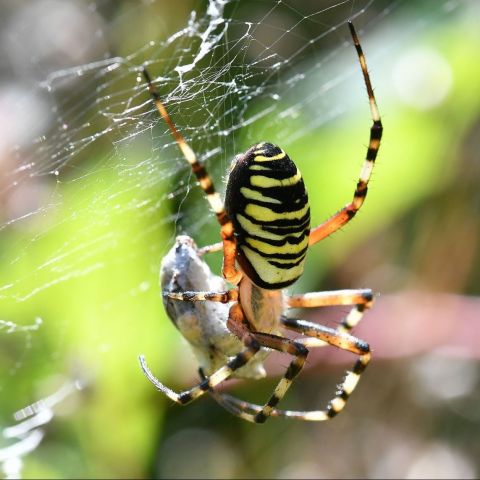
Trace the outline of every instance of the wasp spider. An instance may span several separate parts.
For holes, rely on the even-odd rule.
[[[179,404],[187,404],[208,392],[226,409],[245,420],[262,424],[270,416],[281,416],[313,421],[329,420],[342,410],[371,358],[369,344],[347,333],[361,320],[364,313],[373,303],[373,295],[370,289],[317,292],[288,296],[281,290],[292,284],[302,275],[308,247],[327,237],[351,220],[363,204],[382,135],[382,125],[363,53],[353,24],[349,21],[350,32],[358,55],[369,99],[372,121],[368,149],[352,201],[323,223],[311,230],[308,197],[300,171],[286,153],[279,147],[267,142],[257,143],[233,160],[226,190],[225,205],[215,189],[211,179],[173,123],[147,71],[144,75],[157,109],[167,124],[185,158],[190,165],[220,225],[221,242],[198,250],[190,237],[178,237],[174,247],[162,262],[162,284],[164,300],[169,316],[192,346],[200,365],[201,382],[191,389],[177,393],[162,384],[150,371],[143,356],[139,357],[144,373],[157,389]],[[354,353],[358,358],[325,409],[310,411],[279,410],[275,408],[305,364],[308,348],[329,345]],[[218,385],[229,377],[259,378],[265,375],[262,362],[272,349],[289,354],[294,357],[265,405],[255,405],[214,390]],[[334,329],[307,321],[286,317],[285,309],[350,305],[351,309],[338,328]],[[213,275],[200,256],[218,250],[223,250],[223,278]],[[282,335],[282,328],[300,333],[304,336],[294,340]],[[235,286],[228,290],[226,282]]]

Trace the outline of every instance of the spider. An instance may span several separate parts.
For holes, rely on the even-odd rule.
[[[138,356],[144,373],[156,388],[178,404],[185,405],[208,393],[223,407],[244,420],[262,424],[271,415],[311,421],[326,421],[341,412],[371,359],[370,345],[348,333],[374,303],[371,289],[361,289],[315,292],[289,296],[283,291],[302,275],[308,247],[329,236],[352,219],[364,203],[368,184],[380,144],[383,129],[364,55],[353,23],[347,22],[359,60],[368,95],[372,120],[368,149],[352,201],[317,227],[310,229],[310,210],[307,193],[300,171],[281,147],[268,142],[257,143],[233,160],[228,178],[224,204],[207,172],[172,121],[146,69],[143,73],[157,110],[168,126],[183,155],[190,165],[220,225],[221,242],[198,250],[190,237],[180,236],[172,249],[162,261],[161,276],[164,302],[169,316],[192,346],[199,362],[201,381],[192,388],[178,393],[163,385],[150,371],[143,355]],[[281,410],[276,407],[302,369],[310,348],[331,345],[359,356],[352,369],[347,373],[326,409],[307,411]],[[273,350],[294,356],[265,405],[255,405],[218,391],[214,388],[230,377],[259,378],[265,375],[262,361]],[[331,306],[348,305],[352,308],[336,329],[284,315],[287,309]],[[200,256],[223,249],[222,278],[214,275]],[[299,333],[304,337],[291,339],[281,334],[284,328]],[[226,282],[234,286],[229,289]]]

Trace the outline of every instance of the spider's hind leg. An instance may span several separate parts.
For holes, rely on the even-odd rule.
[[[235,266],[236,247],[234,235],[234,227],[226,212],[223,202],[219,194],[216,190],[213,182],[204,165],[199,162],[195,153],[186,141],[182,134],[178,131],[167,110],[147,70],[143,67],[143,74],[147,83],[149,91],[155,104],[157,110],[168,126],[178,146],[191,168],[206,196],[206,198],[216,216],[221,228],[222,246],[224,252],[223,267],[223,272],[226,279],[231,283],[235,285],[239,283],[242,277],[242,273]],[[210,251],[215,251],[216,243]]]
[[[312,245],[332,234],[351,220],[362,206],[367,195],[368,187],[381,141],[383,130],[381,119],[367,67],[365,57],[358,36],[352,23],[348,21],[348,24],[354,45],[356,49],[362,73],[368,96],[372,122],[368,147],[366,155],[354,193],[352,201],[324,222],[311,230],[309,245]]]

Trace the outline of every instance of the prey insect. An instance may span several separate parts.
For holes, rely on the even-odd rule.
[[[221,242],[198,250],[190,237],[178,237],[174,246],[162,262],[161,274],[164,303],[171,319],[191,345],[200,365],[201,381],[196,386],[178,393],[163,385],[150,371],[143,356],[139,357],[142,369],[154,386],[172,400],[182,405],[188,404],[208,392],[228,411],[247,421],[262,423],[270,416],[280,416],[312,421],[328,420],[342,411],[371,358],[370,345],[348,333],[356,326],[373,302],[372,292],[368,289],[315,292],[289,296],[283,291],[302,275],[308,248],[336,231],[352,219],[363,204],[379,147],[383,129],[364,56],[354,25],[349,21],[350,31],[358,56],[369,100],[372,121],[368,148],[352,200],[335,214],[315,228],[310,229],[310,208],[307,192],[300,171],[283,149],[269,142],[259,142],[233,160],[228,179],[224,204],[210,177],[171,119],[148,73],[144,71],[149,90],[158,111],[166,123],[197,179],[220,225]],[[347,373],[329,404],[324,409],[308,411],[279,410],[277,406],[305,364],[310,349],[327,344],[352,353],[359,358]],[[265,405],[256,405],[217,391],[215,387],[230,377],[259,378],[265,375],[263,360],[273,349],[294,357]],[[332,306],[349,305],[351,309],[338,328],[334,329],[285,315],[288,309]],[[199,256],[223,249],[223,278],[213,274]],[[304,336],[294,340],[282,335],[284,330],[294,331]]]

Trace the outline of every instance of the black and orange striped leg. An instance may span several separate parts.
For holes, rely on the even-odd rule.
[[[247,414],[239,415],[245,420],[255,423],[264,423],[275,407],[284,396],[295,378],[300,372],[303,367],[308,354],[308,349],[297,342],[287,338],[272,334],[249,331],[241,306],[236,302],[230,309],[227,325],[230,331],[243,341],[248,350],[248,358],[245,358],[246,350],[232,359],[227,365],[231,370],[229,376],[236,370],[247,363],[258,350],[260,346],[289,354],[295,357],[288,366],[284,376],[278,383],[267,403],[254,414]],[[142,366],[147,376],[154,385],[172,399],[180,403],[187,403],[200,395],[195,388],[181,394],[169,391]],[[202,394],[208,391],[216,399],[217,393],[214,388],[218,383],[216,378],[225,367],[209,377],[205,377],[202,370],[199,371],[203,381],[199,385]],[[181,396],[187,397],[188,401],[179,401]],[[256,350],[250,349],[252,344],[258,346]],[[222,394],[217,394],[219,400]],[[230,410],[226,404],[225,409]],[[241,359],[236,359],[241,355]]]
[[[370,129],[370,136],[368,148],[366,156],[354,194],[353,200],[343,208],[323,223],[312,229],[310,236],[309,244],[312,245],[330,235],[343,226],[352,219],[363,204],[368,190],[368,184],[370,179],[380,145],[383,128],[378,108],[371,83],[364,54],[361,47],[354,25],[350,22],[348,23],[353,41],[357,52],[368,95],[372,119],[373,123]]]
[[[234,235],[234,227],[225,210],[223,201],[215,188],[212,180],[205,168],[198,160],[196,155],[183,136],[177,129],[165,107],[158,92],[153,83],[148,71],[144,68],[143,73],[157,110],[169,128],[178,146],[191,168],[206,196],[206,198],[216,216],[221,227],[222,247],[224,251],[224,255],[223,270],[225,279],[234,285],[238,284],[241,279],[242,275],[240,271],[236,269],[235,265],[236,247]]]
[[[179,404],[184,405],[188,404],[195,400],[231,376],[233,372],[245,365],[257,353],[261,346],[253,334],[247,330],[244,324],[243,313],[237,303],[230,308],[227,324],[232,330],[243,342],[245,349],[230,359],[227,364],[219,369],[211,375],[203,380],[197,385],[188,390],[178,393],[163,385],[152,373],[149,368],[143,355],[139,356],[140,365],[145,375],[155,388],[164,394],[173,401]]]
[[[304,411],[272,409],[269,414],[275,417],[285,417],[308,421],[325,421],[331,419],[343,410],[350,396],[356,387],[361,375],[367,366],[371,358],[370,349],[367,343],[352,336],[314,323],[299,320],[282,318],[282,323],[287,328],[318,339],[338,348],[349,351],[359,356],[352,370],[348,371],[343,381],[338,387],[335,396],[329,403],[326,409],[320,410]],[[241,400],[227,394],[211,390],[210,395],[226,410],[243,419],[250,421],[262,412],[262,406]]]
[[[262,346],[295,356],[289,365],[284,375],[275,388],[273,393],[267,402],[253,418],[248,420],[258,423],[264,423],[271,414],[275,407],[284,396],[290,387],[295,377],[299,374],[303,367],[308,354],[308,348],[293,340],[275,335],[262,333],[253,333],[254,337]]]
[[[291,412],[285,416],[296,417],[306,420],[319,421],[331,418],[339,413],[345,406],[351,394],[357,385],[361,375],[369,363],[371,358],[370,347],[367,343],[351,335],[317,324],[303,320],[293,319],[282,317],[281,322],[284,327],[302,334],[308,337],[316,338],[340,349],[349,351],[359,356],[351,371],[348,371],[342,382],[339,386],[335,396],[330,402],[328,406],[325,410],[302,412]]]
[[[209,393],[217,402],[221,406],[231,413],[247,421],[254,423],[263,423],[272,415],[278,416],[278,411],[275,407],[285,395],[292,383],[295,377],[299,374],[303,367],[308,354],[307,348],[293,340],[275,335],[260,333],[253,333],[254,338],[264,347],[287,353],[295,357],[289,365],[285,374],[279,382],[270,398],[264,406],[248,403],[224,393],[217,392],[214,388],[209,388]],[[200,369],[200,376],[204,378],[203,372]]]
[[[255,415],[262,411],[263,406],[244,401],[226,393],[219,392],[211,387],[208,392],[213,399],[223,408],[230,413],[244,420],[255,423]],[[198,370],[201,381],[205,381],[206,376],[201,368]],[[278,412],[284,412],[283,410],[273,409],[271,416],[280,416]]]
[[[218,292],[206,291],[201,292],[199,291],[166,292],[165,290],[162,294],[164,298],[187,302],[208,301],[223,303],[228,303],[233,302],[238,300],[238,289],[235,288],[230,290]]]
[[[286,297],[286,302],[289,308],[306,308],[336,306],[346,306],[353,305],[352,309],[342,320],[337,330],[339,331],[348,332],[356,326],[361,320],[366,310],[372,307],[374,299],[373,293],[371,289],[350,289],[344,290],[318,292],[313,292]],[[304,343],[309,346],[315,346],[312,344]]]
[[[223,250],[223,242],[217,242],[217,243],[205,246],[198,249],[197,252],[199,256],[202,256],[206,254],[217,252]]]

